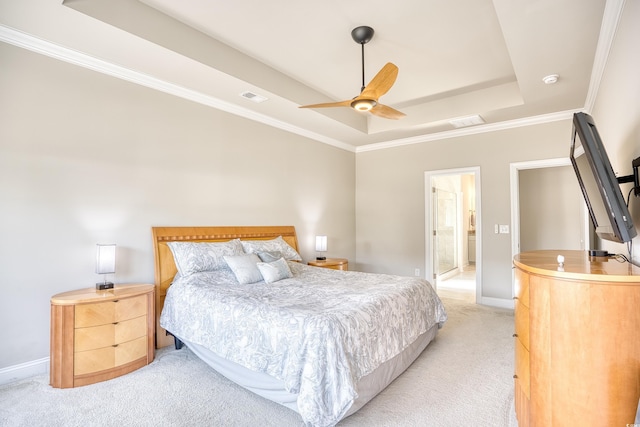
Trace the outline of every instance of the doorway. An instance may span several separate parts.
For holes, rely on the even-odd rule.
[[[511,164],[512,221],[513,228],[512,241],[512,255],[527,251],[545,249],[584,250],[589,247],[590,237],[590,223],[587,210],[570,162],[567,158],[515,163]]]
[[[512,240],[512,257],[521,252],[542,249],[565,249],[584,250],[590,247],[590,242],[593,238],[593,232],[586,205],[582,196],[569,159],[564,158],[514,163],[510,165]],[[512,291],[515,296],[515,274],[512,274]]]
[[[434,286],[439,295],[474,303],[481,300],[481,288],[480,277],[481,257],[479,233],[480,215],[480,168],[468,168],[425,172],[425,217],[426,277]]]

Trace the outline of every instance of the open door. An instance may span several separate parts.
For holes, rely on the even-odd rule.
[[[426,277],[438,292],[452,284],[454,280],[461,283],[464,278],[464,300],[475,302],[481,302],[481,273],[482,263],[480,225],[480,169],[474,168],[425,172],[425,233]]]
[[[458,226],[458,200],[457,193],[435,187],[433,188],[434,200],[433,210],[434,216],[434,261],[436,281],[444,275],[455,271],[458,267],[458,243],[457,241],[459,233]]]

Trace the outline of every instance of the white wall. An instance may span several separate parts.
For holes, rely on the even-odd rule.
[[[640,38],[640,2],[627,0],[622,15],[609,56],[594,106],[591,113],[595,121],[613,167],[619,176],[632,174],[631,160],[640,156],[640,50],[637,45]],[[630,210],[637,229],[640,234],[640,197],[631,197]],[[627,253],[625,245],[605,242],[603,247],[611,252],[618,253]],[[635,237],[634,242],[634,262],[640,266],[640,237]],[[622,184],[621,188],[625,199],[633,184]]]
[[[519,183],[520,207],[519,205],[520,223],[519,228],[521,252],[545,249],[585,250],[585,227],[581,219],[585,218],[584,200],[572,165],[562,166],[526,169],[520,170],[518,179]]]
[[[482,205],[482,248],[483,258],[482,275],[483,297],[510,300],[512,296],[511,262],[511,234],[494,234],[494,224],[510,224],[511,213],[510,200],[510,163],[563,157],[568,155],[571,126],[570,119],[551,123],[411,145],[383,150],[358,153],[356,160],[356,232],[357,268],[363,271],[412,275],[416,267],[424,271],[425,250],[424,171],[430,171],[474,167],[480,166]]]
[[[117,243],[117,283],[137,282],[154,283],[151,227],[157,225],[295,225],[303,258],[315,257],[313,244],[315,234],[329,235],[329,255],[355,259],[355,187],[354,154],[172,96],[0,43],[0,254],[3,296],[0,300],[0,369],[49,357],[49,298],[56,293],[91,286],[100,278],[94,274],[95,243]]]

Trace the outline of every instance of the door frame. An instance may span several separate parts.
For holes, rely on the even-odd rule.
[[[553,158],[534,161],[518,162],[510,164],[510,182],[511,204],[512,243],[512,257],[516,255],[520,252],[520,206],[519,183],[519,172],[520,170],[545,168],[567,166],[573,167],[569,158]],[[587,220],[585,223],[585,247],[589,247],[589,234],[588,230],[589,224]]]
[[[435,269],[432,252],[433,222],[433,201],[432,178],[436,176],[453,175],[474,175],[475,186],[476,232],[476,303],[481,302],[482,298],[482,219],[481,196],[481,181],[480,166],[461,168],[427,171],[424,172],[425,204],[425,277],[433,286],[435,290],[438,287],[433,278]]]
[[[553,158],[534,161],[516,162],[510,164],[510,183],[511,205],[512,241],[512,260],[520,251],[520,206],[519,183],[519,173],[521,170],[546,168],[554,167],[569,166],[573,167],[569,158]],[[584,223],[585,249],[590,247],[589,234],[589,219],[587,214]],[[515,288],[515,274],[512,274],[512,295]]]

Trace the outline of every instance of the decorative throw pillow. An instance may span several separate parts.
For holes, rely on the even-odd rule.
[[[256,240],[240,241],[246,253],[269,252],[277,251],[282,253],[283,257],[287,260],[303,261],[301,257],[296,250],[292,247],[279,235],[277,238],[269,240]]]
[[[228,267],[223,257],[226,255],[240,255],[245,253],[239,239],[235,239],[227,242],[169,242],[168,245],[172,252],[177,269],[181,276],[186,276],[197,272],[208,271],[214,271]]]
[[[286,261],[283,257],[278,260],[273,262],[267,263],[261,262],[256,264],[265,282],[269,284],[287,278],[294,277]]]
[[[257,254],[262,262],[273,262],[281,258],[283,258],[283,256],[282,252],[278,251],[258,251]]]
[[[258,282],[263,280],[261,273],[256,264],[262,261],[260,259],[256,254],[246,254],[242,255],[224,256],[224,259],[240,284],[248,284]]]

